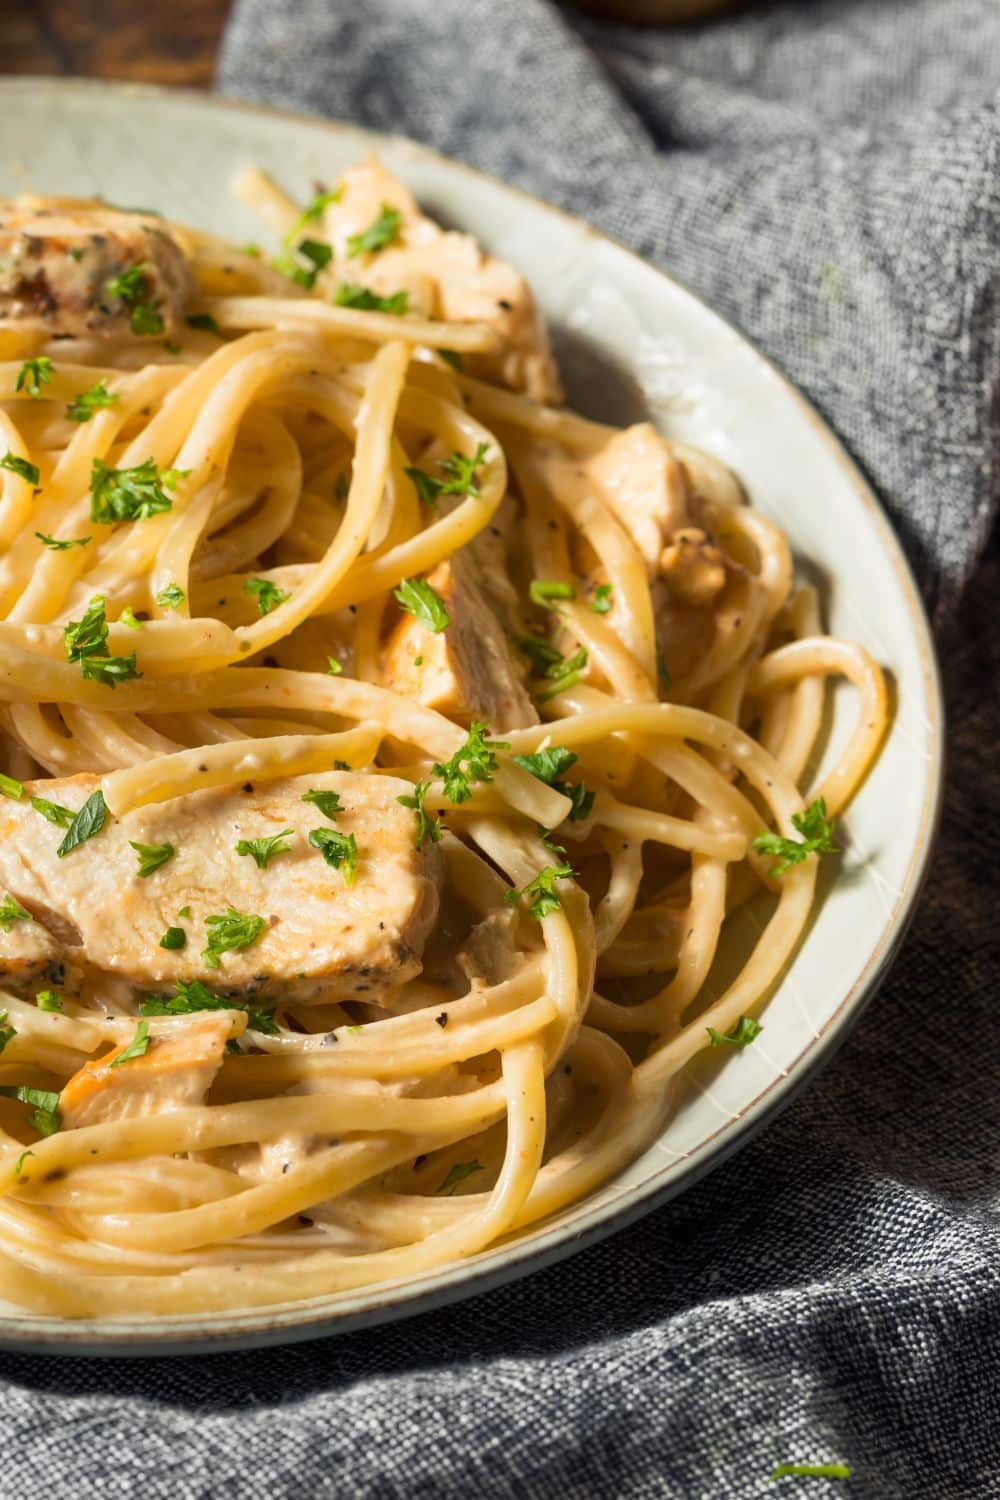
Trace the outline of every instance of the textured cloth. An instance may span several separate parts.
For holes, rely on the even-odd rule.
[[[288,1350],[170,1362],[80,1362],[7,1357],[0,1368],[0,1495],[193,1497],[632,1496],[714,1500],[786,1494],[943,1499],[1000,1496],[1000,1258],[996,1214],[1000,1136],[996,839],[1000,566],[983,552],[992,515],[998,362],[995,275],[1000,12],[991,0],[844,0],[759,7],[670,33],[588,23],[539,0],[241,0],[228,33],[220,79],[225,90],[406,132],[581,213],[687,281],[756,339],[812,396],[862,462],[896,520],[939,624],[953,730],[944,830],[931,885],[894,974],[830,1067],[789,1110],[734,1159],[665,1208],[564,1264],[464,1304],[389,1327]],[[780,1460],[848,1462],[852,1479],[768,1481]]]

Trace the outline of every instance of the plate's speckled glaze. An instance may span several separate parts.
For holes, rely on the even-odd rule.
[[[789,532],[804,570],[819,583],[830,628],[861,641],[892,671],[897,713],[881,759],[843,824],[847,853],[800,951],[767,1008],[764,1035],[747,1054],[698,1064],[676,1117],[649,1150],[599,1192],[528,1236],[414,1281],[247,1313],[79,1324],[29,1316],[0,1301],[0,1343],[23,1349],[101,1353],[184,1353],[296,1340],[398,1318],[479,1291],[562,1257],[649,1211],[745,1143],[831,1055],[881,979],[906,927],[929,855],[941,793],[942,711],[931,640],[913,583],[892,530],[858,472],[813,410],[755,350],[690,293],[616,244],[557,210],[402,139],[376,137],[359,129],[189,94],[130,86],[22,79],[0,82],[0,192],[99,194],[119,203],[147,206],[245,241],[261,237],[260,226],[227,192],[236,169],[256,162],[301,198],[315,177],[326,179],[374,147],[436,215],[471,232],[527,273],[557,334],[571,399],[588,413],[621,421],[648,412],[667,434],[703,445],[736,468],[755,503]],[[850,695],[835,694],[833,736],[850,721]]]

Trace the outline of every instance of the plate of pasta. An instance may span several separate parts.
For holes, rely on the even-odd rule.
[[[306,1338],[427,1309],[557,1259],[665,1200],[744,1142],[831,1053],[874,989],[907,924],[930,850],[940,788],[942,715],[930,634],[897,540],[861,477],[814,411],[748,343],[677,283],[567,215],[400,138],[171,91],[22,80],[4,82],[0,283],[0,1340],[12,1346],[99,1352],[182,1351]]]

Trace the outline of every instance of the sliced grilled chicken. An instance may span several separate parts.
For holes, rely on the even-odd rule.
[[[197,792],[107,819],[100,832],[61,858],[56,853],[63,833],[34,812],[28,799],[0,803],[0,902],[10,896],[29,914],[0,921],[0,981],[15,985],[51,978],[53,966],[65,961],[87,971],[115,975],[143,991],[166,991],[178,981],[198,980],[228,996],[307,1000],[367,999],[418,974],[424,942],[438,912],[440,857],[433,845],[415,849],[413,814],[395,800],[412,789],[407,782],[374,774],[333,772],[238,788]],[[28,791],[77,812],[99,786],[91,775],[29,785]],[[348,862],[335,869],[307,837],[315,830],[354,838],[357,850],[356,880],[347,883]],[[282,833],[293,831],[263,868],[235,845]],[[171,845],[176,852],[144,878],[130,841],[149,846]],[[207,920],[234,911],[248,920],[231,923],[233,939],[246,945],[213,953],[212,934],[224,931]],[[332,818],[302,796],[311,790],[338,793],[343,809]],[[168,927],[183,929],[187,944],[178,950],[159,946]]]
[[[124,1058],[130,1044],[124,1043],[97,1060],[89,1061],[68,1080],[61,1093],[59,1107],[64,1128],[77,1128],[180,1109],[202,1103],[222,1061],[226,1043],[232,1031],[232,1012],[218,1012],[190,1017],[182,1023],[173,1023],[169,1032],[146,1036],[146,1050],[140,1055]]]
[[[194,283],[184,254],[156,216],[119,211],[85,200],[41,200],[25,197],[0,203],[0,326],[36,328],[50,335],[144,335],[160,337],[178,325]]]
[[[686,482],[666,443],[649,423],[640,423],[615,434],[586,465],[588,472],[597,486],[600,497],[633,539],[645,561],[650,578],[656,577],[664,548],[677,530],[692,524],[689,514]]]

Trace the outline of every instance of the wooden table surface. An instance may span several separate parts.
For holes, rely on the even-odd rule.
[[[231,0],[0,0],[0,52],[4,73],[98,77],[206,88],[211,85],[220,37]]]

